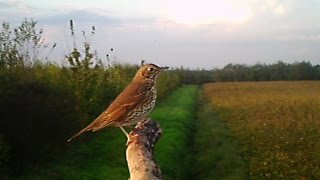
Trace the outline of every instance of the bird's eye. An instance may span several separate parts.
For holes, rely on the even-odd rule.
[[[147,69],[149,72],[153,72],[154,70],[154,68],[150,67]]]

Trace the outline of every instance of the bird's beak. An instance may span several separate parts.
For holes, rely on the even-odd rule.
[[[169,69],[169,67],[165,66],[167,67],[161,67],[162,72],[163,71],[167,69]]]

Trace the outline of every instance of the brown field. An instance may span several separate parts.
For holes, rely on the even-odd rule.
[[[298,82],[253,82],[231,83],[213,83],[204,85],[204,94],[221,115],[230,128],[233,134],[238,140],[242,146],[246,158],[249,162],[250,173],[253,179],[269,178],[270,179],[286,178],[293,179],[320,179],[320,81],[300,81]]]

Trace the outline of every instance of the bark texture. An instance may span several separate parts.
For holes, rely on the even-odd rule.
[[[158,123],[150,120],[151,119],[145,119],[137,124],[134,130],[130,132],[129,137],[127,144],[126,154],[127,162],[130,174],[130,180],[162,180],[161,172],[159,167],[156,163],[153,156],[153,152],[154,146],[158,139],[161,135],[162,131]]]

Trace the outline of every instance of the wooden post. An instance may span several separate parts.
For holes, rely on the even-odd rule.
[[[156,163],[153,156],[153,150],[154,146],[158,139],[161,135],[162,131],[158,123],[150,120],[151,119],[145,119],[137,124],[134,130],[129,134],[129,138],[127,143],[127,147],[126,154],[127,162],[130,174],[130,180],[162,180],[161,172],[159,167]]]

